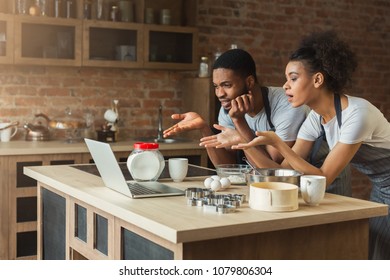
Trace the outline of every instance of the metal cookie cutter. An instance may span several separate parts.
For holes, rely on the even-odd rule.
[[[223,204],[224,205],[218,205],[217,207],[217,211],[219,214],[223,214],[232,213],[236,211],[236,207],[231,205],[227,205]]]
[[[210,189],[197,188],[193,187],[195,188],[187,188],[185,191],[185,196],[188,198],[192,198],[199,199],[209,195],[213,193],[215,193]]]
[[[193,206],[202,207],[204,211],[214,213],[224,214],[228,213],[232,213],[245,202],[245,195],[241,194],[215,194],[215,192],[210,189],[194,188],[189,188],[185,190],[185,194],[187,199],[187,205]]]

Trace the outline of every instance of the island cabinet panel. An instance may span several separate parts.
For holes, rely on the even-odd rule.
[[[75,221],[75,225],[74,236],[84,242],[87,243],[87,209],[77,204],[75,204],[75,218],[74,216]]]
[[[66,257],[66,246],[65,242],[66,238],[66,199],[63,197],[47,189],[43,188],[41,189],[42,207],[42,221],[41,219],[42,227],[42,259],[49,260],[64,260]]]
[[[82,163],[82,158],[81,154],[39,154],[35,155],[7,156],[1,156],[3,163],[0,169],[8,171],[2,177],[1,185],[4,190],[2,193],[4,199],[7,198],[7,204],[3,203],[1,207],[3,214],[9,217],[0,224],[1,231],[8,230],[7,238],[0,242],[3,244],[8,244],[7,250],[0,252],[0,259],[37,259],[37,253],[37,181],[28,176],[23,173],[25,167],[49,165],[60,165]]]
[[[146,260],[169,260],[175,258],[175,251],[177,256],[181,256],[177,249],[179,246],[163,240],[132,225],[124,222],[94,207],[73,198],[69,198],[70,202],[70,211],[68,216],[69,224],[69,259],[98,259],[102,260],[107,259]]]
[[[181,260],[183,255],[182,249],[184,244],[179,243],[175,244],[155,234],[145,230],[135,225],[122,220],[116,217],[115,220],[115,259],[130,260]]]
[[[69,259],[95,259],[104,260],[113,259],[114,255],[114,231],[114,218],[110,215],[76,199],[69,198],[70,210],[68,214],[69,228],[68,234],[69,236],[69,242],[68,249],[70,253]]]
[[[122,238],[122,259],[129,260],[172,260],[174,257],[174,252],[139,235],[124,228],[123,227],[121,232]]]

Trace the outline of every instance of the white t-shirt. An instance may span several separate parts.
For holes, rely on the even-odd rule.
[[[347,144],[353,144],[361,142],[376,147],[390,149],[390,124],[379,109],[366,100],[358,97],[347,96],[348,100],[348,107],[342,111],[342,124],[340,129],[339,127],[336,116],[327,123],[323,125],[330,150],[339,142]],[[298,134],[298,138],[314,142],[321,132],[320,117],[317,113],[312,110],[303,124]]]
[[[302,106],[298,108],[293,108],[286,97],[284,89],[280,87],[268,87],[268,96],[271,112],[271,120],[275,128],[275,133],[284,141],[295,141],[300,127],[306,117],[308,110],[308,106]],[[264,108],[253,118],[246,114],[245,118],[252,131],[267,131],[271,129],[267,119],[265,108]],[[218,118],[219,125],[235,129],[233,122],[228,113],[221,107]]]

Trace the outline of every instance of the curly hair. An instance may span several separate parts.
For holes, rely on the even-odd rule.
[[[237,74],[244,78],[252,75],[257,83],[256,67],[255,63],[252,57],[249,53],[244,50],[240,49],[230,49],[219,56],[217,60],[213,63],[213,70],[221,68],[233,70]]]
[[[344,89],[350,85],[353,72],[355,71],[358,65],[356,55],[352,52],[347,44],[341,40],[340,40],[335,31],[327,31],[321,32],[313,33],[303,38],[297,50],[292,53],[289,59],[291,61],[302,61],[309,72],[313,74],[319,72],[323,74],[325,78],[325,85],[327,88],[335,93],[341,93]]]

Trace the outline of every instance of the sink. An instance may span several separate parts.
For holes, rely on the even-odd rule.
[[[158,117],[158,127],[157,134],[155,137],[151,136],[147,137],[139,137],[134,139],[135,141],[144,142],[150,142],[168,144],[188,142],[189,142],[193,141],[191,139],[181,138],[163,138],[163,128],[162,119],[163,121],[162,105],[159,106]]]
[[[133,139],[136,141],[145,142],[150,142],[167,144],[180,143],[186,142],[190,142],[191,141],[190,139],[182,138],[168,138],[158,139],[155,137],[141,137]]]

